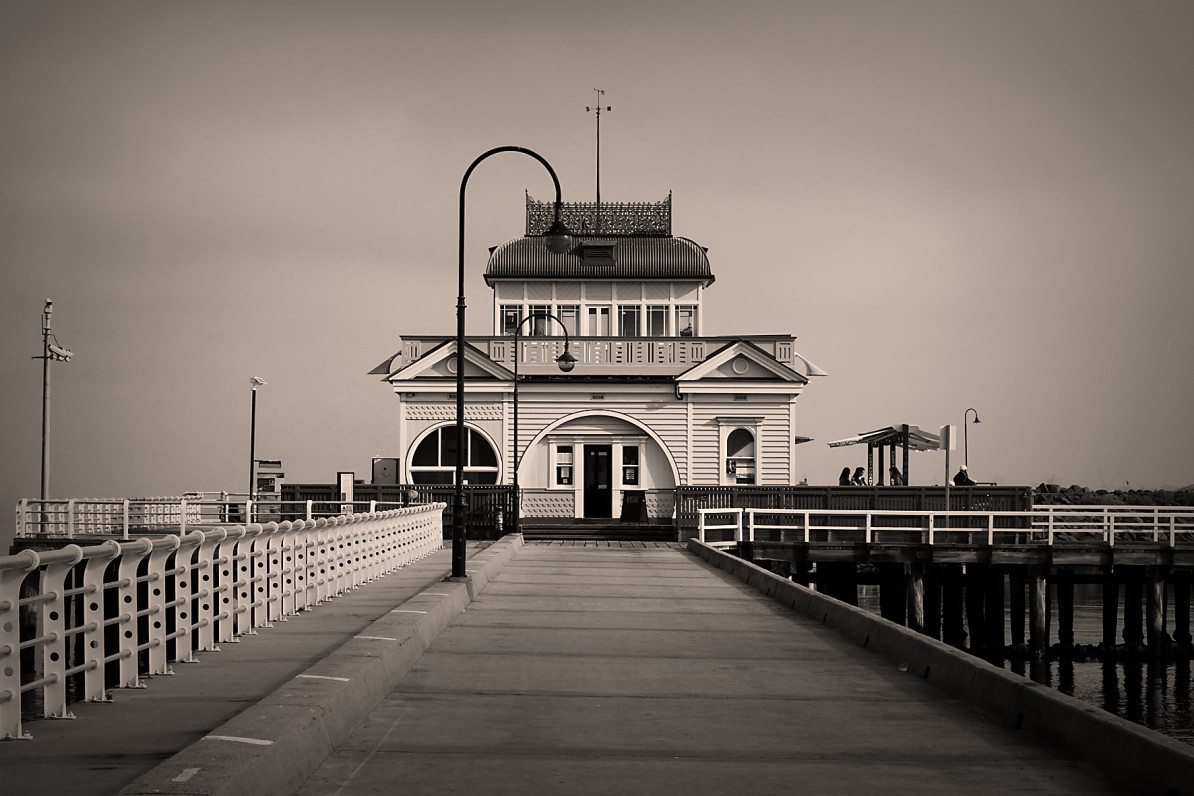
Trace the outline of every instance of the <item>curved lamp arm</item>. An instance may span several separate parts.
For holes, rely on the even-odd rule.
[[[548,249],[556,253],[564,253],[570,246],[570,233],[560,220],[562,202],[560,184],[554,169],[542,156],[532,150],[515,146],[504,146],[489,150],[479,156],[469,165],[461,181],[459,200],[458,293],[457,306],[456,360],[456,414],[455,487],[453,505],[452,578],[467,578],[466,564],[464,512],[465,502],[463,489],[464,461],[466,446],[464,416],[465,322],[465,228],[466,188],[470,175],[481,162],[494,155],[506,152],[517,152],[531,156],[546,168],[552,179],[555,191],[555,220],[544,236]]]

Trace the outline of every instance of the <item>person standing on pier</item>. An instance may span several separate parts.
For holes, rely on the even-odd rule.
[[[853,473],[852,484],[859,486],[866,486],[868,485],[866,480],[864,468],[858,466]]]
[[[843,469],[839,477],[839,486],[851,486],[851,472],[848,466]]]

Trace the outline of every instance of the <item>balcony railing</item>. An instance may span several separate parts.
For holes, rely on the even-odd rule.
[[[794,365],[793,337],[780,335],[757,335],[734,337],[597,337],[572,336],[569,349],[578,360],[575,375],[675,375],[701,362],[727,345],[738,340],[748,341],[788,366]],[[517,342],[519,373],[529,375],[547,374],[560,375],[554,360],[565,350],[563,336],[547,337],[520,337]],[[510,369],[514,368],[515,340],[512,336],[469,337],[467,342],[496,362]],[[403,337],[403,351],[391,364],[392,371],[418,359],[448,337]]]

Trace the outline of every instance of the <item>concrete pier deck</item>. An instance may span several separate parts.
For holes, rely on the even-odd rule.
[[[175,676],[155,678],[145,690],[118,691],[112,704],[76,704],[77,721],[36,721],[27,727],[35,739],[0,744],[0,796],[140,794],[437,794],[760,793],[779,788],[805,793],[1115,793],[1123,790],[1098,770],[1002,722],[808,613],[793,610],[675,543],[527,543],[509,536],[495,543],[470,545],[467,582],[450,580],[448,549],[191,664],[177,664]]]
[[[1008,727],[998,726],[969,706],[809,618],[795,613],[682,549],[527,545],[438,637],[406,676],[298,792],[306,796],[388,793],[564,794],[759,793],[784,791],[807,793],[1113,793],[1121,789],[1097,772]]]

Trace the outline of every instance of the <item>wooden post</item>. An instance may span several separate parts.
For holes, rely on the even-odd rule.
[[[1009,619],[1011,642],[1012,647],[1017,650],[1025,650],[1025,617],[1026,613],[1025,592],[1025,579],[1022,567],[1014,567],[1009,574],[1009,606],[1010,612]]]
[[[1191,573],[1175,573],[1173,578],[1175,609],[1175,626],[1173,638],[1175,643],[1182,647],[1189,647],[1192,641],[1190,626],[1191,592]]]
[[[969,629],[969,649],[973,652],[987,649],[988,643],[985,612],[985,581],[987,573],[987,567],[976,564],[967,564],[965,582],[965,603],[967,624]]]
[[[848,562],[821,562],[817,564],[818,578],[818,590],[848,604],[857,606],[857,570],[855,564]]]
[[[811,581],[810,575],[812,567],[811,562],[806,559],[798,561],[792,563],[792,573],[791,577],[793,581],[807,587]]]
[[[1042,655],[1048,644],[1046,618],[1047,588],[1045,579],[1041,573],[1033,573],[1028,577],[1029,615],[1030,628],[1029,647],[1034,656]]]
[[[941,581],[938,567],[930,564],[925,566],[923,586],[924,633],[935,639],[941,639]]]
[[[1127,568],[1124,589],[1123,640],[1126,645],[1139,647],[1144,643],[1142,602],[1143,594],[1143,581],[1142,576],[1137,567]]]
[[[909,565],[906,577],[907,617],[907,626],[916,632],[925,633],[924,576],[924,565],[918,561]]]
[[[942,639],[945,643],[960,647],[965,643],[966,637],[963,620],[963,610],[964,604],[962,575],[959,565],[942,565],[942,614],[943,620]]]
[[[1150,567],[1147,576],[1147,644],[1150,654],[1155,656],[1160,653],[1166,642],[1165,619],[1165,583],[1163,571],[1160,567]]]
[[[1074,640],[1074,575],[1072,571],[1064,571],[1058,573],[1056,584],[1057,594],[1058,624],[1058,642],[1064,654],[1072,651]]]
[[[1119,602],[1119,586],[1112,573],[1108,572],[1105,576],[1102,592],[1102,637],[1100,645],[1106,651],[1114,650],[1117,645],[1117,634]]]
[[[906,621],[907,595],[904,579],[904,564],[879,564],[878,568],[880,577],[880,610],[882,617],[898,624],[904,625]]]
[[[1004,578],[1003,571],[990,566],[986,572],[985,593],[985,604],[984,617],[986,629],[987,646],[990,652],[1002,655],[1005,643],[1004,620]]]

